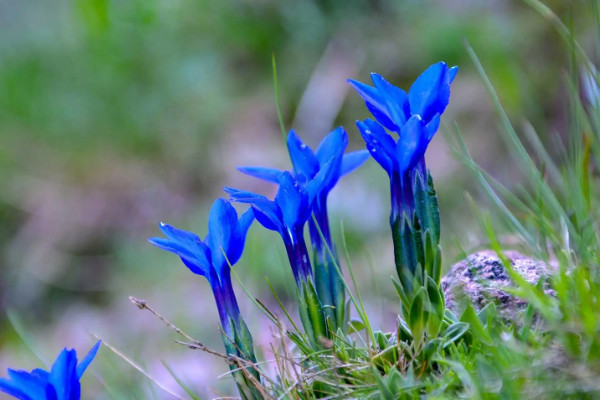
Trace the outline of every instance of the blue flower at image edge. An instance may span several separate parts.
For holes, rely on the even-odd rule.
[[[80,400],[81,394],[80,379],[91,362],[94,358],[102,342],[98,341],[81,361],[78,365],[77,360],[76,350],[63,349],[57,358],[49,372],[42,369],[35,369],[30,372],[19,370],[8,369],[8,378],[0,378],[0,390],[20,400]]]

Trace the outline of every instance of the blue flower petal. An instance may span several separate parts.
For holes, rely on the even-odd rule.
[[[280,175],[279,180],[280,186],[275,198],[275,202],[279,207],[281,211],[284,225],[291,228],[304,223],[308,218],[308,206],[309,208],[308,196],[306,192],[303,188],[293,177],[288,171],[286,171]]]
[[[348,153],[343,156],[342,164],[341,169],[341,177],[351,172],[361,166],[370,156],[368,150],[360,150],[354,152]]]
[[[330,192],[337,183],[341,175],[341,169],[344,152],[348,144],[348,137],[346,131],[341,127],[333,131],[322,141],[317,150],[316,153],[320,163],[320,173],[324,168],[327,163],[327,170],[322,177],[323,181],[320,185],[320,195],[325,196]],[[312,196],[310,196],[309,203],[312,203]]]
[[[423,156],[427,145],[425,138],[425,129],[421,117],[418,115],[413,115],[407,122],[403,128],[396,146],[396,155],[399,165],[400,171],[404,171],[413,166],[417,159]]]
[[[273,204],[269,206],[264,205],[260,206],[253,204],[251,206],[255,216],[256,220],[267,229],[275,231],[280,233],[284,231],[284,227],[282,221],[281,213],[279,209]]]
[[[254,213],[252,207],[245,212],[241,216],[235,230],[235,236],[232,241],[228,254],[229,261],[232,265],[236,263],[240,258],[242,253],[245,246],[245,242],[248,230],[254,220]]]
[[[80,398],[80,385],[76,370],[77,368],[77,359],[75,350],[71,350],[63,349],[52,366],[48,379],[48,383],[55,389],[57,400],[71,400]]]
[[[294,130],[290,130],[287,139],[287,143],[293,165],[296,172],[301,173],[307,177],[312,177],[318,172],[319,166],[319,161],[311,149],[305,144],[301,140],[296,134]]]
[[[428,121],[436,114],[442,114],[449,102],[450,94],[450,73],[447,66],[444,62],[440,62],[431,66],[419,76],[412,86],[409,93],[410,110],[412,114],[419,114],[424,121]],[[454,76],[457,73],[453,71]]]
[[[0,390],[18,399],[25,400],[31,400],[44,399],[45,395],[45,388],[48,378],[48,372],[44,377],[40,374],[29,373],[25,371],[8,369],[8,375],[9,379],[4,378],[0,378]]]
[[[388,114],[396,126],[403,126],[410,116],[410,109],[408,96],[405,91],[387,82],[381,75],[372,72],[371,76],[373,83],[384,100]]]
[[[39,368],[35,368],[37,369],[32,370],[31,375],[40,382],[47,382],[49,376],[49,372]]]
[[[343,127],[339,127],[331,132],[323,139],[315,152],[321,166],[333,157],[341,157],[343,154],[348,144],[348,137],[346,132]]]
[[[89,365],[93,360],[94,359],[101,344],[101,340],[99,340],[90,350],[77,366],[76,371],[78,380],[79,379],[80,379]]]
[[[229,187],[224,187],[223,189],[226,193],[230,195],[230,200],[238,202],[246,203],[250,204],[254,201],[264,200],[269,201],[265,196],[253,192],[242,190],[237,189]]]
[[[396,124],[388,117],[386,113],[384,113],[379,109],[369,102],[365,102],[367,108],[379,123],[383,125],[387,129],[394,132],[398,132],[400,127]]]
[[[266,181],[274,183],[278,183],[278,177],[281,173],[281,170],[263,167],[236,167],[239,171],[246,174]]]
[[[4,378],[0,378],[0,391],[7,393],[18,399],[25,400],[79,400],[81,396],[81,389],[79,380],[81,376],[94,357],[100,344],[100,340],[77,367],[77,358],[75,350],[63,349],[57,358],[52,367],[50,372],[40,369],[35,369],[30,372],[8,369],[8,379]]]
[[[205,277],[211,282],[209,271],[212,268],[209,264],[205,267],[200,267],[198,263],[192,260],[182,257],[180,257],[181,260],[186,267],[193,273]]]
[[[348,79],[347,82],[351,84],[357,92],[363,99],[366,103],[370,103],[374,107],[378,109],[383,113],[389,118],[391,118],[387,111],[386,107],[386,103],[381,94],[377,89],[368,85],[357,81],[352,79]]]
[[[384,93],[379,92],[378,89],[357,81],[351,79],[347,80],[364,100],[368,109],[372,113],[376,120],[386,127],[388,129],[392,131],[396,131],[399,129],[398,125],[394,122],[393,118],[388,109],[386,100],[384,97]]]
[[[283,230],[283,218],[280,209],[275,203],[264,196],[252,192],[240,190],[228,187],[224,187],[224,191],[228,193],[232,201],[250,204],[254,212],[254,215],[259,223],[261,223],[266,229],[282,232]]]
[[[426,135],[427,143],[429,143],[439,128],[441,116],[440,114],[436,114],[430,121],[426,126]]]
[[[454,80],[458,71],[458,66],[454,66],[449,69],[449,80],[451,84]]]
[[[45,400],[58,400],[58,397],[56,389],[51,385],[47,385],[45,389]],[[78,399],[79,399],[79,397],[75,398]]]
[[[234,243],[232,243],[238,223],[237,213],[233,206],[227,201],[220,198],[215,201],[212,206],[209,215],[209,220],[208,227],[209,233],[207,237],[207,244],[211,252],[212,263],[217,272],[218,276],[222,277],[223,267],[229,269],[226,257],[229,253],[229,247]],[[229,261],[232,265],[234,262],[230,260]]]
[[[155,246],[163,250],[171,252],[183,257],[190,259],[196,258],[196,254],[190,248],[185,246],[178,242],[172,241],[174,240],[158,237],[153,238],[149,238],[148,241]]]
[[[184,263],[193,273],[208,277],[208,269],[212,266],[210,251],[207,245],[201,241],[199,237],[191,232],[178,229],[168,224],[160,223],[159,225],[161,230],[168,238],[150,238],[149,242],[162,249],[176,254],[180,256]]]
[[[182,252],[191,252],[190,256],[193,257],[195,248],[198,243],[202,242],[201,238],[194,233],[176,228],[168,224],[162,222],[159,223],[159,227],[162,232],[170,241],[174,249],[181,249]],[[177,251],[165,249],[166,250],[175,252]]]
[[[394,169],[395,163],[395,148],[396,144],[393,138],[385,132],[385,130],[375,121],[368,119],[364,121],[357,121],[357,125],[366,144],[367,149],[373,158],[390,174]]]

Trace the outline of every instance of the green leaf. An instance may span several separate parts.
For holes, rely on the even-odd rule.
[[[431,337],[436,337],[440,331],[444,317],[445,305],[443,294],[440,287],[435,283],[431,277],[427,276],[427,291],[430,307],[430,315],[428,320],[427,329],[428,335]]]
[[[400,298],[403,315],[408,319],[410,303],[409,299],[404,289],[401,284],[394,279],[392,278],[393,283],[397,293]]]
[[[490,345],[494,344],[488,332],[485,328],[483,324],[479,319],[476,313],[471,304],[467,304],[467,306],[460,319],[463,322],[467,322],[470,326],[470,330],[474,338],[486,344]]]
[[[302,291],[299,297],[300,316],[308,336],[312,344],[316,348],[321,348],[321,340],[328,337],[328,331],[326,328],[325,315],[321,304],[316,293],[314,286],[311,280],[302,283]]]
[[[469,328],[469,324],[465,322],[456,322],[445,329],[441,336],[443,340],[443,348],[445,348],[453,343],[457,342],[460,338],[464,336],[466,332],[468,332]]]
[[[376,368],[373,368],[372,374],[375,378],[378,387],[380,392],[380,399],[383,400],[396,400],[396,397],[394,393],[388,388],[387,383]]]
[[[413,337],[412,333],[409,327],[404,319],[399,318],[398,321],[398,332],[397,330],[398,337],[398,341],[403,341],[407,342],[412,341]]]
[[[429,364],[438,354],[440,348],[444,341],[440,338],[434,338],[436,339],[429,340],[424,347],[422,353],[425,361]]]
[[[362,321],[358,320],[354,320],[350,321],[350,331],[353,332],[358,332],[364,330],[366,327],[364,323]]]
[[[375,331],[377,332],[374,332],[376,343],[380,350],[382,350],[388,347],[389,346],[389,342],[387,338],[384,333],[380,331]]]

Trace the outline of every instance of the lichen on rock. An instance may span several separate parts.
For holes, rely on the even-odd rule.
[[[443,288],[447,307],[456,314],[460,314],[464,309],[466,301],[470,301],[476,311],[493,301],[496,305],[499,313],[504,319],[512,319],[527,306],[527,301],[502,290],[502,288],[514,286],[503,264],[495,252],[490,250],[483,250],[470,255],[465,259],[455,264],[442,279],[441,283]],[[550,287],[549,280],[553,267],[548,267],[544,262],[527,257],[516,251],[507,251],[503,254],[510,260],[513,270],[520,274],[528,283],[537,284],[542,279],[544,291],[548,294],[555,295],[554,290]]]

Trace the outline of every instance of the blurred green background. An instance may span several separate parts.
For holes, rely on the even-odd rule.
[[[274,189],[235,172],[236,165],[267,165],[284,168],[289,164],[277,118],[270,56],[276,54],[283,120],[313,146],[335,126],[345,125],[354,150],[363,147],[354,121],[370,116],[359,98],[344,81],[349,78],[367,81],[374,70],[404,89],[429,65],[440,60],[461,67],[442,127],[426,156],[437,185],[443,221],[446,268],[461,257],[461,252],[486,246],[472,217],[465,193],[483,201],[466,170],[453,160],[442,134],[458,123],[476,160],[508,186],[519,183],[515,170],[502,148],[498,118],[465,50],[465,40],[474,47],[518,130],[533,125],[545,140],[553,132],[564,134],[567,124],[564,80],[570,58],[550,23],[521,1],[448,0],[444,1],[272,0],[212,1],[198,0],[84,0],[24,1],[0,0],[0,343],[0,369],[48,367],[63,346],[76,347],[81,354],[89,350],[95,334],[117,348],[172,391],[183,394],[164,364],[202,398],[233,393],[229,378],[217,379],[227,368],[217,360],[174,343],[175,335],[148,313],[137,310],[127,299],[130,294],[144,299],[188,333],[220,352],[218,320],[207,282],[189,272],[176,257],[153,248],[145,239],[159,234],[157,223],[162,220],[205,236],[207,210],[225,185],[272,194]],[[398,304],[388,277],[393,273],[391,242],[389,235],[387,177],[372,160],[365,167],[343,181],[330,198],[334,226],[343,218],[353,265],[360,277],[362,295],[368,298],[370,314],[385,331],[393,326]],[[291,273],[277,237],[256,224],[250,231],[246,253],[236,270],[251,293],[280,314],[264,279],[267,274],[280,296],[293,306]],[[84,382],[85,399],[172,398],[121,358],[104,347]],[[554,0],[546,3],[571,27],[590,55],[596,55],[593,2]],[[239,289],[243,312],[266,359],[271,359],[268,343],[276,332]]]

